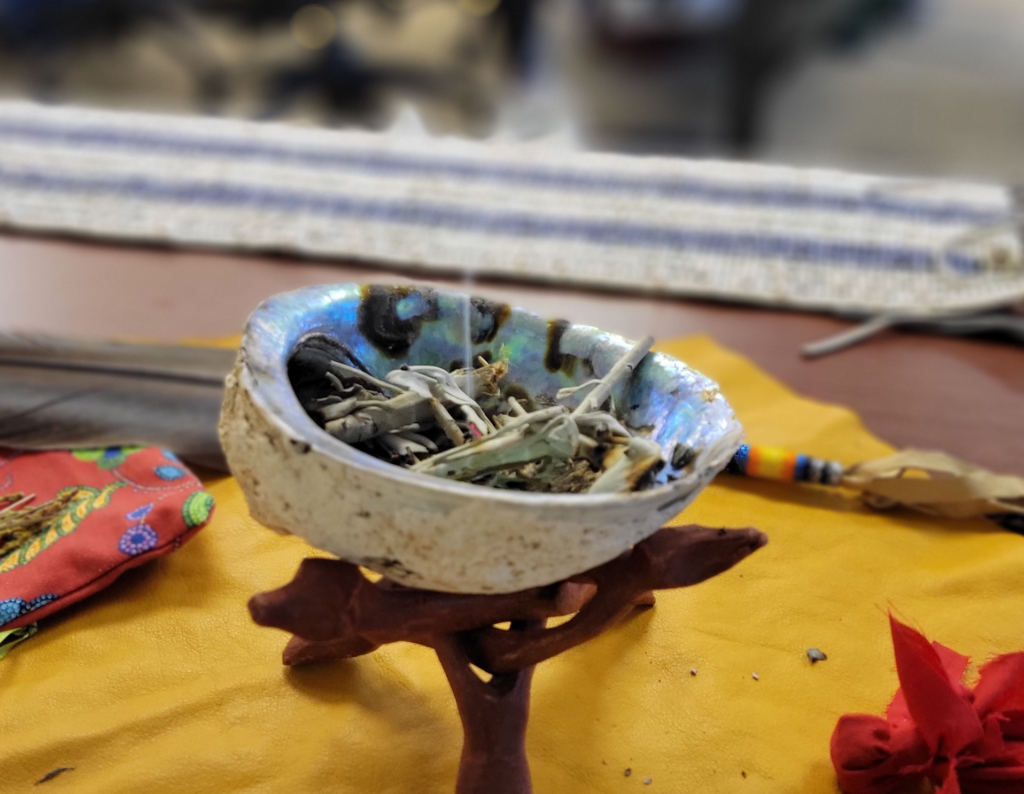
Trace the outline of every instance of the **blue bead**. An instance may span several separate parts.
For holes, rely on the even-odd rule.
[[[166,465],[158,465],[154,470],[156,475],[160,478],[166,481],[172,481],[180,479],[186,475],[186,473],[181,467]]]
[[[126,518],[132,521],[140,521],[146,517],[154,507],[153,503],[144,505],[126,514]]]
[[[127,530],[121,538],[118,544],[119,551],[130,556],[141,554],[154,548],[158,545],[159,539],[157,533],[150,527],[141,524]]]
[[[0,601],[0,625],[5,624],[19,617],[27,610],[26,602],[20,598],[13,598]]]
[[[745,444],[741,444],[734,456],[733,461],[737,468],[742,474],[746,474],[749,454],[749,445]]]
[[[59,598],[57,594],[50,593],[41,595],[31,600],[25,607],[24,612],[28,612],[39,608]]]

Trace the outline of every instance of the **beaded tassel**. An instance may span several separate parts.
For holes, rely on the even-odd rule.
[[[777,448],[742,444],[726,469],[731,473],[740,474],[761,479],[796,482],[803,482],[836,486],[841,483],[844,471],[843,465],[836,461],[827,461],[822,459]]]

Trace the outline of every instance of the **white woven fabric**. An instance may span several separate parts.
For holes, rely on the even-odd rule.
[[[857,313],[938,313],[970,311],[1006,304],[1024,298],[1021,244],[1009,228],[991,233],[983,231],[1014,219],[1016,211],[1009,191],[1001,186],[897,180],[840,172],[720,162],[563,152],[532,147],[317,129],[239,121],[47,107],[0,102],[0,223],[10,227],[165,243],[281,251],[384,263],[426,271],[453,271]]]

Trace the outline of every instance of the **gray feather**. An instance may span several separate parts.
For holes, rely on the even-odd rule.
[[[233,367],[235,351],[220,348],[80,342],[53,338],[0,335],[0,446],[34,450],[79,447],[97,447],[132,444],[159,446],[170,450],[190,464],[226,471],[216,431],[223,396],[224,380]]]

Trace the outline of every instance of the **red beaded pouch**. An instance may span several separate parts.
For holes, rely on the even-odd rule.
[[[196,477],[169,452],[155,448],[114,447],[103,449],[30,453],[0,448],[0,550],[0,629],[7,630],[30,624],[104,588],[126,570],[176,549],[209,521],[214,502]]]

